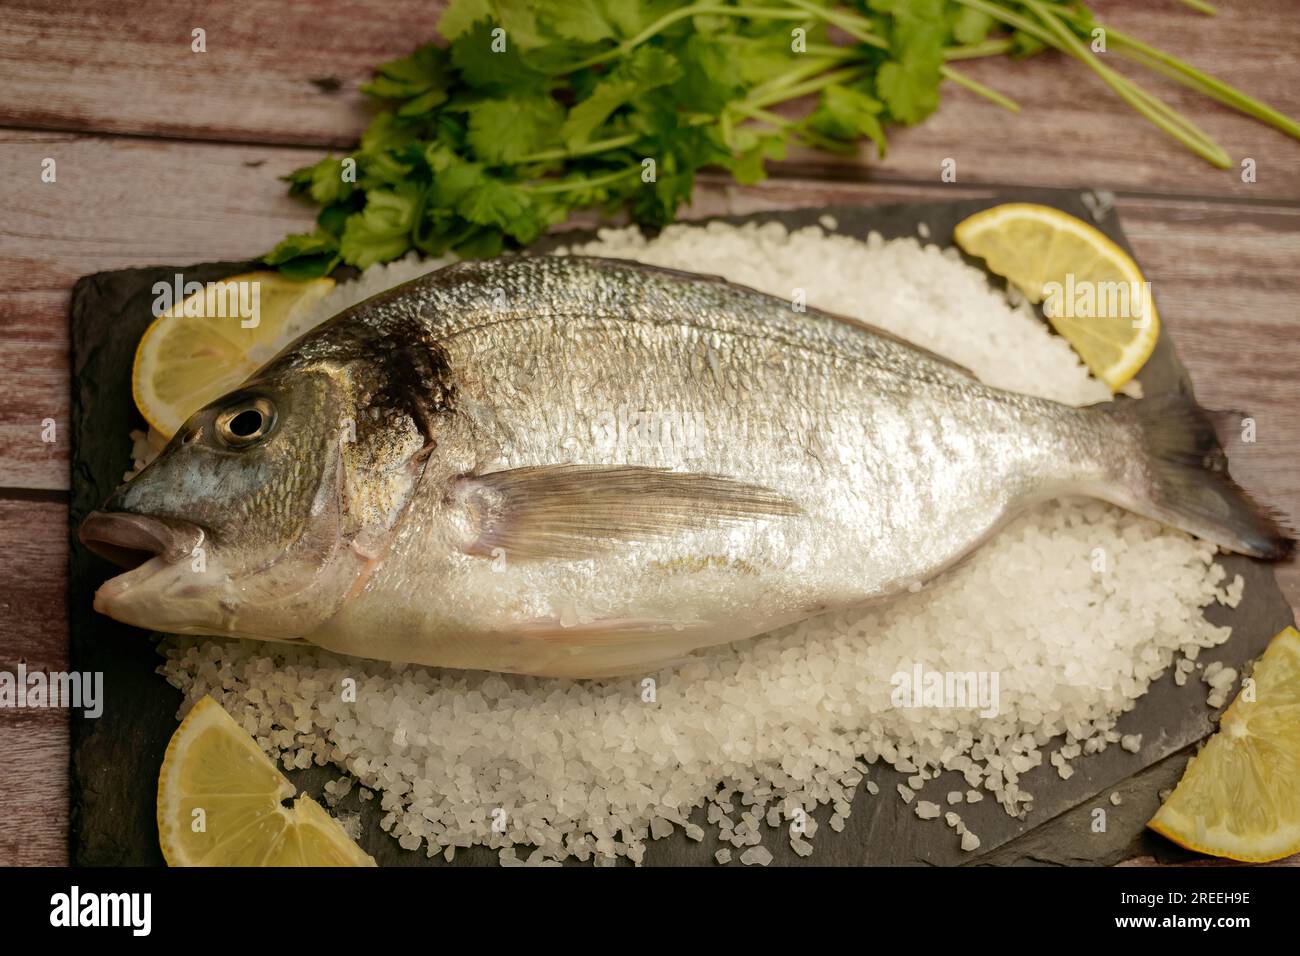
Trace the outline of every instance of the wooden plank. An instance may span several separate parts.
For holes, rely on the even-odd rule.
[[[0,382],[0,486],[61,489],[67,487],[69,450],[65,431],[69,410],[68,381],[67,291],[0,291],[0,329],[5,375]]]
[[[63,711],[43,711],[34,716],[0,718],[0,778],[7,783],[0,791],[0,866],[61,866],[67,864],[69,785],[68,761],[69,747],[68,722]]]
[[[81,275],[137,265],[245,258],[264,252],[287,233],[310,227],[312,210],[288,198],[278,177],[302,163],[308,154],[294,149],[92,137],[68,134],[0,131],[0,207],[5,210],[0,236],[0,330],[7,373],[0,386],[0,486],[66,489],[68,452],[61,429],[68,412],[67,304],[71,286]],[[42,160],[54,158],[57,181],[41,182]],[[49,417],[56,421],[56,442],[42,441],[42,423]]]
[[[67,668],[67,631],[64,598],[67,558],[67,506],[37,501],[0,501],[0,614],[5,622],[5,641],[0,657],[0,669],[13,673],[19,661],[31,670],[55,671]],[[0,710],[0,779],[12,785],[0,786],[0,865],[61,865],[66,862],[68,811],[68,724],[66,710]]]
[[[432,38],[440,3],[423,0],[356,0],[352,3],[221,0],[205,4],[202,12],[164,0],[139,0],[126,15],[113,0],[92,0],[52,8],[42,0],[9,0],[0,45],[0,125],[348,149],[366,123],[367,107],[357,88],[373,66]],[[1246,198],[1300,198],[1300,143],[1153,75],[1149,87],[1196,120],[1238,160],[1248,156],[1258,163],[1258,182],[1243,184],[1238,170],[1216,171],[1140,118],[1082,65],[1053,52],[1018,64],[1000,58],[962,63],[961,70],[1019,100],[1024,110],[1015,116],[949,82],[940,111],[916,128],[894,130],[885,160],[867,154],[842,160],[809,150],[792,151],[787,175],[938,181],[940,161],[955,158],[961,182],[1109,187],[1174,194],[1208,193]],[[1300,25],[1290,0],[1222,0],[1219,17],[1208,19],[1171,0],[1140,5],[1108,0],[1094,4],[1103,20],[1165,48],[1290,114],[1300,116],[1300,87],[1282,64],[1292,63],[1300,43]],[[191,30],[206,29],[208,53],[190,53]],[[1111,52],[1107,64],[1122,62]]]
[[[67,579],[68,532],[68,510],[66,504],[40,501],[0,499],[0,617],[5,621],[3,645],[0,649],[0,670],[11,670],[16,663],[23,661],[32,669],[59,670],[67,667],[67,620],[64,596]],[[0,710],[0,719],[10,712]]]
[[[181,263],[244,256],[266,250],[289,230],[309,228],[314,211],[305,204],[289,199],[280,177],[316,154],[312,150],[0,130],[0,195],[5,213],[0,232],[0,288],[26,293],[64,291],[82,274],[162,261]],[[41,181],[42,162],[47,157],[56,160],[57,182]]]
[[[404,54],[431,38],[443,3],[438,0],[362,0],[346,3],[267,0],[218,0],[197,6],[164,0],[136,0],[127,9],[114,0],[88,0],[74,4],[51,4],[44,0],[6,0],[4,32],[0,35],[0,87],[7,91],[0,109],[0,125],[248,142],[348,146],[366,122],[367,100],[357,89],[377,64]],[[205,30],[206,53],[192,52],[193,30]]]

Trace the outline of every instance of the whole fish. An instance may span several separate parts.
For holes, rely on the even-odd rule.
[[[447,266],[361,303],[304,335],[234,391],[195,413],[155,460],[84,521],[84,544],[133,568],[98,589],[95,608],[128,624],[162,631],[309,643],[344,654],[401,662],[576,678],[639,673],[684,659],[695,648],[746,638],[829,610],[859,606],[926,583],[973,551],[1011,517],[1040,501],[1064,495],[1094,496],[1250,556],[1283,558],[1294,546],[1285,528],[1229,479],[1212,427],[1190,398],[1183,395],[1078,408],[986,387],[959,366],[872,328],[716,279],[613,260],[527,256]]]

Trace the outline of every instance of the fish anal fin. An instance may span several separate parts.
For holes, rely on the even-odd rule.
[[[555,620],[541,620],[522,625],[515,633],[526,641],[543,643],[549,649],[540,657],[538,667],[529,670],[546,676],[588,678],[611,678],[647,674],[677,666],[692,660],[692,650],[714,641],[701,639],[700,630],[708,628],[704,622],[686,622],[637,618],[598,619],[567,626]]]
[[[558,645],[573,644],[577,645],[624,644],[670,637],[681,637],[704,626],[704,622],[640,618],[609,618],[582,622],[569,625],[557,620],[543,620],[527,623],[519,628],[519,634],[527,639],[536,639]]]

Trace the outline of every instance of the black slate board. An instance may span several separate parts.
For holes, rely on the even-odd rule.
[[[212,281],[257,267],[247,262],[123,270],[84,277],[74,288],[71,311],[73,360],[71,548],[68,598],[71,668],[104,673],[106,706],[100,719],[72,715],[71,860],[78,865],[161,865],[154,815],[157,773],[181,697],[155,671],[160,661],[149,635],[92,612],[92,592],[114,570],[79,544],[75,531],[81,519],[108,496],[130,465],[127,432],[143,426],[130,398],[130,371],[136,342],[151,319],[152,285],[182,272],[186,281]],[[1076,774],[1065,782],[1046,764],[1022,777],[1022,787],[1035,794],[1034,810],[1025,821],[1012,819],[992,799],[957,809],[983,843],[977,854],[964,854],[943,821],[920,821],[894,790],[906,777],[878,764],[870,775],[882,792],[873,798],[860,789],[844,833],[835,834],[825,825],[830,808],[819,810],[815,854],[803,860],[793,853],[783,831],[768,832],[764,841],[780,865],[1024,864],[1107,864],[1141,854],[1175,862],[1190,855],[1144,830],[1161,789],[1174,786],[1194,745],[1214,730],[1213,715],[1204,704],[1206,687],[1194,676],[1179,689],[1168,672],[1118,725],[1121,733],[1143,733],[1143,749],[1134,755],[1114,745],[1101,754],[1075,762]],[[792,228],[815,225],[823,215],[834,215],[841,233],[862,237],[874,229],[888,238],[916,235],[922,222],[935,242],[948,244],[954,224],[976,210],[1004,201],[1043,202],[1091,221],[1127,249],[1127,243],[1104,194],[1019,189],[1015,194],[963,202],[865,207],[827,207],[721,218],[730,223],[778,221]],[[1261,653],[1270,637],[1294,619],[1266,563],[1225,555],[1219,562],[1246,579],[1246,598],[1236,611],[1214,605],[1205,614],[1213,623],[1233,625],[1233,637],[1211,656],[1239,669]],[[428,863],[423,853],[404,851],[378,827],[377,801],[361,802],[355,789],[340,808],[363,812],[363,845],[383,866]],[[703,843],[691,843],[680,833],[649,845],[647,865],[711,865],[717,838],[708,826]],[[1163,329],[1155,354],[1139,376],[1146,395],[1192,387]],[[339,775],[331,766],[290,774],[296,784],[319,798],[325,781]],[[927,784],[923,796],[941,803],[946,791],[966,788],[959,775],[949,773]],[[454,865],[495,864],[494,850],[459,851]],[[539,242],[538,252],[591,237],[589,233],[566,233]],[[1093,832],[1094,808],[1107,810],[1106,831]],[[1124,797],[1117,807],[1107,799],[1112,791]]]

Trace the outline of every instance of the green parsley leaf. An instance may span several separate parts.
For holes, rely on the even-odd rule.
[[[886,145],[884,132],[878,117],[882,109],[882,103],[861,90],[831,84],[822,91],[818,107],[807,119],[809,127],[823,136],[853,144],[863,135],[875,142],[879,157],[885,156]]]
[[[560,2],[544,4],[539,14],[540,21],[549,32],[558,37],[583,43],[597,43],[603,40],[613,39],[618,36],[618,28],[606,13],[606,5],[600,0],[560,0]]]
[[[984,40],[995,25],[994,19],[985,12],[967,7],[960,7],[953,21],[952,32],[954,39],[961,44],[975,44]]]
[[[497,27],[486,21],[478,21],[451,43],[451,59],[463,82],[476,89],[490,91],[520,90],[534,92],[545,87],[547,77],[528,66],[521,56],[521,46],[516,42],[511,42],[510,34],[492,36]]]
[[[319,277],[331,271],[340,262],[337,237],[318,229],[310,233],[288,235],[261,259],[265,264],[277,267],[290,278],[302,279]]]
[[[943,0],[867,0],[871,9],[892,15],[891,52],[894,58],[880,67],[876,77],[875,88],[887,106],[893,119],[906,124],[913,124],[922,120],[937,108],[939,99],[940,72],[948,31]]]
[[[317,205],[328,205],[346,200],[355,188],[355,182],[344,179],[344,160],[327,157],[313,165],[299,169],[285,177],[291,183],[290,192],[292,196],[306,192]]]
[[[744,88],[744,78],[740,65],[730,52],[728,45],[714,38],[693,34],[685,43],[680,53],[683,77],[672,86],[678,103],[700,112],[718,112],[730,101],[739,97]]]
[[[439,19],[437,26],[438,33],[448,41],[454,40],[466,32],[478,21],[493,19],[493,14],[490,0],[451,0]]]
[[[423,192],[412,183],[395,189],[374,189],[368,192],[366,206],[357,214],[348,219],[339,245],[342,260],[363,270],[374,264],[398,258],[412,248],[411,233],[419,211]]]
[[[572,149],[588,141],[594,131],[615,111],[639,96],[657,88],[677,82],[682,76],[682,70],[670,54],[656,47],[646,47],[637,51],[606,78],[600,81],[586,98],[574,105],[564,123],[561,136],[566,146]]]
[[[420,47],[412,56],[384,63],[376,69],[374,80],[360,87],[363,92],[376,97],[386,99],[406,99],[419,98],[430,109],[446,99],[446,89],[450,79],[448,55],[444,49],[431,45]]]
[[[565,112],[562,106],[551,97],[543,94],[515,94],[499,98],[481,101],[468,107],[469,124],[467,142],[478,157],[490,163],[513,163],[538,150],[550,140],[565,120]]]

